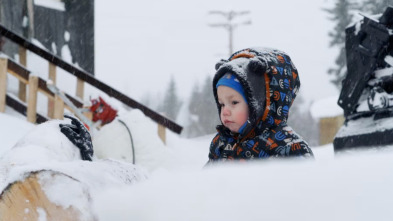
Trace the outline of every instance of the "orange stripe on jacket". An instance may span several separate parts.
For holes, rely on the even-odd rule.
[[[231,58],[231,61],[238,58],[243,57],[247,58],[251,58],[255,57],[255,55],[250,53],[248,52],[250,51],[246,51],[242,52],[232,57],[234,58]]]
[[[265,80],[266,96],[266,102],[265,102],[266,104],[265,109],[262,120],[266,120],[268,114],[270,109],[270,81],[269,77],[267,73],[265,73]]]

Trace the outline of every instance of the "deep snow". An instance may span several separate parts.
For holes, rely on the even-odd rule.
[[[62,189],[52,189],[50,178],[43,174],[40,181],[51,200],[64,208],[71,204],[82,210],[90,209],[93,214],[84,214],[86,219],[93,217],[101,220],[288,220],[393,220],[392,203],[392,163],[393,153],[390,148],[379,151],[375,149],[335,156],[331,144],[312,148],[316,159],[312,161],[266,161],[238,164],[225,164],[218,167],[204,168],[212,135],[193,139],[183,139],[167,130],[167,145],[163,145],[156,135],[157,126],[138,111],[119,112],[123,120],[127,122],[134,136],[137,166],[130,164],[130,157],[123,154],[130,148],[129,140],[121,125],[108,125],[94,140],[97,156],[113,159],[97,159],[93,162],[80,161],[77,149],[57,131],[58,120],[37,127],[27,122],[18,114],[7,108],[7,115],[0,114],[0,190],[13,181],[23,179],[28,171],[53,170],[78,179],[89,193],[92,201],[87,202],[77,185],[65,180],[60,180]],[[226,32],[208,28],[207,23],[216,20],[206,15],[207,11],[219,7],[223,9],[246,9],[253,5],[252,19],[255,25],[241,28],[236,34],[235,45],[239,49],[252,46],[276,47],[289,53],[297,66],[301,70],[302,86],[308,99],[318,99],[335,94],[327,81],[326,70],[336,53],[327,49],[327,27],[331,25],[317,8],[324,6],[326,1],[315,1],[311,11],[310,1],[258,2],[230,2],[226,1],[189,3],[178,1],[146,1],[136,5],[131,1],[118,0],[109,7],[102,1],[97,1],[96,8],[97,77],[129,94],[138,98],[148,90],[163,91],[165,81],[172,74],[179,78],[181,96],[187,96],[192,84],[206,74],[212,74],[215,61],[226,56]],[[46,76],[47,63],[29,54],[28,66],[34,74]],[[69,82],[75,80],[59,70],[58,81]],[[45,98],[40,97],[38,108],[39,113],[46,114]],[[62,50],[63,58],[70,61],[69,49],[66,45]],[[305,12],[293,15],[293,7]],[[71,93],[75,92],[75,87],[62,88]],[[73,187],[65,194],[63,190],[68,184]],[[45,220],[45,211],[40,210],[40,219]],[[86,90],[93,98],[92,90],[87,86]],[[113,34],[119,37],[120,41],[113,41]],[[126,57],[118,52],[128,52]],[[124,63],[132,67],[125,69]],[[316,113],[322,114],[318,107]],[[8,88],[15,92],[16,88]]]
[[[126,162],[98,159],[94,162],[78,161],[77,150],[56,130],[59,120],[38,126],[34,126],[14,116],[0,114],[2,124],[0,125],[2,145],[0,149],[2,166],[0,170],[0,181],[3,187],[5,183],[23,178],[22,173],[30,170],[49,169],[61,172],[75,177],[87,186],[91,197],[89,208],[93,213],[84,217],[94,217],[100,220],[260,220],[388,220],[393,219],[393,213],[390,208],[393,202],[393,179],[391,175],[393,171],[393,153],[389,147],[382,151],[374,150],[333,156],[332,144],[313,148],[316,160],[308,161],[288,160],[272,160],[248,163],[226,164],[217,167],[203,168],[207,159],[208,147],[212,135],[194,139],[183,139],[169,132],[167,145],[147,146],[149,142],[157,143],[157,137],[150,127],[155,125],[151,120],[145,117],[138,111],[131,111],[129,116],[135,137],[135,147],[149,148],[139,156],[139,165],[134,166]],[[81,209],[86,208],[82,194],[78,194],[77,188],[73,188],[67,198],[62,191],[51,190],[49,185],[47,190],[51,196],[61,207],[75,201],[76,196],[82,197],[76,206]],[[19,165],[12,168],[3,164],[13,155],[6,151],[15,143],[26,148],[22,158],[18,158]],[[51,163],[42,159],[38,162],[31,158],[50,156],[45,151],[35,152],[36,147],[49,151],[53,144]],[[7,125],[11,125],[22,133],[7,133]],[[123,174],[135,175],[131,182],[126,183]],[[44,176],[42,183],[47,184],[48,180]],[[114,151],[115,146],[110,146],[108,151]],[[122,118],[127,122],[127,115]],[[49,136],[42,136],[44,131]],[[30,130],[26,136],[21,135]],[[57,149],[63,146],[63,150]]]

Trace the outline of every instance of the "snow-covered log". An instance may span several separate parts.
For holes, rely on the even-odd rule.
[[[97,220],[92,210],[93,196],[107,188],[122,188],[147,179],[145,170],[130,163],[115,160],[103,159],[95,159],[91,161],[82,161],[79,151],[60,131],[58,123],[70,123],[67,121],[54,120],[37,126],[23,138],[12,148],[3,154],[0,158],[0,220]]]
[[[77,180],[65,174],[53,171],[41,171],[39,172],[30,173],[24,180],[12,183],[0,194],[0,220],[86,220],[94,220],[94,216],[90,207],[90,200],[89,191]],[[69,206],[65,207],[57,204],[48,195],[47,191],[57,191],[68,192],[67,197],[62,201]],[[82,199],[77,202],[78,206],[75,205],[75,199]],[[71,195],[73,196],[70,198],[70,190],[74,190]],[[61,189],[58,187],[63,187],[66,189]]]

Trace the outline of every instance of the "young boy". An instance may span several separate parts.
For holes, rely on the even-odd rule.
[[[217,71],[213,80],[213,90],[222,125],[217,126],[218,133],[211,142],[209,156],[209,163],[221,160],[241,160],[274,157],[287,157],[292,156],[313,157],[313,153],[306,142],[287,125],[288,112],[299,89],[300,85],[298,73],[289,56],[282,52],[277,50],[262,48],[248,48],[235,53],[227,60],[221,60],[216,66]]]

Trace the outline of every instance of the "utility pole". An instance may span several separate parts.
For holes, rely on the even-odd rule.
[[[222,11],[210,11],[209,14],[216,14],[224,16],[226,20],[226,22],[222,23],[209,24],[209,26],[214,27],[222,27],[226,29],[228,31],[229,35],[229,54],[230,56],[233,52],[233,32],[238,26],[243,25],[250,25],[252,20],[248,20],[244,22],[239,23],[237,22],[233,22],[234,17],[245,15],[250,13],[250,11],[237,11],[239,12],[233,11],[226,12]]]

